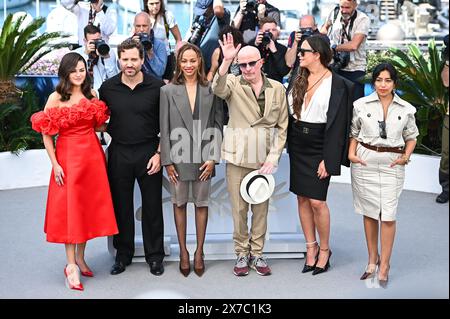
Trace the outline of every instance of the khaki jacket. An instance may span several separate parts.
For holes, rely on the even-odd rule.
[[[288,110],[285,90],[282,84],[276,81],[267,78],[270,86],[265,89],[265,108],[263,116],[251,87],[241,76],[227,75],[221,76],[217,73],[213,81],[212,87],[214,94],[226,101],[229,109],[229,122],[224,134],[224,139],[222,145],[222,159],[238,166],[249,168],[258,169],[266,162],[277,165],[286,142],[288,122]]]

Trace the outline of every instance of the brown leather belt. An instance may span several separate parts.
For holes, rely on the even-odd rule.
[[[374,146],[364,143],[359,143],[363,146],[368,149],[373,150],[379,152],[391,152],[395,153],[404,154],[405,152],[406,151],[402,148],[396,147],[378,147]]]

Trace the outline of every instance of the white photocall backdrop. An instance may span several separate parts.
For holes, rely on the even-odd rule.
[[[298,217],[296,196],[289,192],[289,160],[287,154],[283,154],[280,164],[280,168],[275,176],[276,184],[275,191],[269,202],[268,229],[264,250],[264,254],[271,258],[302,257],[305,251],[304,238],[301,231]],[[233,231],[233,224],[230,201],[226,185],[225,164],[222,163],[216,166],[216,175],[212,180],[212,186],[209,210],[209,216],[204,251],[206,259],[235,259],[232,235]],[[164,175],[163,186],[163,205],[166,260],[177,260],[179,255],[178,244],[171,200],[169,190],[169,182]],[[141,221],[141,195],[136,182],[135,189],[135,241],[136,245],[135,256],[144,256],[142,240]],[[188,204],[187,239],[188,248],[192,255],[196,248],[195,211],[193,204]],[[115,251],[112,245],[112,238],[108,238],[108,246],[110,253],[114,255]],[[249,213],[248,218],[250,230],[251,213]]]

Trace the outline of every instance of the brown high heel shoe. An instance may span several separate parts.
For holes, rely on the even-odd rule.
[[[189,274],[191,270],[190,266],[190,262],[189,253],[187,255],[188,264],[189,264],[188,268],[182,268],[182,260],[183,262],[181,255],[180,253],[179,269],[181,273],[182,273],[184,277],[187,277]]]
[[[380,257],[378,254],[377,258],[377,262],[374,264],[368,264],[366,267],[365,271],[361,277],[360,276],[360,280],[366,280],[366,279],[374,277],[376,273],[377,267],[379,266],[380,262]]]
[[[194,255],[194,272],[195,272],[197,276],[201,277],[204,273],[205,269],[204,258],[204,253],[201,254],[201,261],[202,267],[196,267],[196,261],[195,257],[197,256],[196,252]]]

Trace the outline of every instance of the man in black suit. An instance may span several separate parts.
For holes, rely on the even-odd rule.
[[[108,150],[108,174],[119,234],[114,236],[113,243],[116,250],[115,263],[111,270],[112,276],[124,272],[127,265],[131,264],[135,249],[134,217],[133,196],[135,180],[137,179],[142,195],[142,229],[145,257],[146,261],[149,265],[151,273],[158,276],[164,272],[163,261],[164,256],[163,237],[162,190],[162,174],[160,163],[159,140],[159,101],[160,89],[165,83],[141,71],[144,60],[144,50],[141,43],[128,38],[118,46],[118,54],[121,71],[118,75],[104,82],[99,90],[100,99],[107,104],[111,112],[110,122],[107,127],[107,131],[113,138]]]

